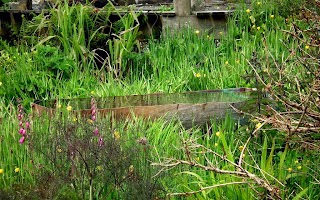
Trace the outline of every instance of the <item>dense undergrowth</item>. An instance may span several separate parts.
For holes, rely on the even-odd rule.
[[[117,17],[118,21],[111,23],[110,17],[115,8],[110,4],[100,10],[79,4],[71,6],[62,3],[50,11],[50,15],[41,14],[30,21],[24,21],[19,33],[15,35],[15,42],[0,40],[0,105],[1,129],[0,144],[0,199],[169,199],[319,199],[319,162],[317,158],[319,150],[319,130],[309,127],[317,127],[319,108],[317,96],[319,92],[319,65],[317,59],[319,53],[318,18],[317,5],[310,6],[312,2],[299,0],[289,6],[290,1],[252,1],[251,5],[241,4],[229,19],[227,32],[221,32],[219,41],[207,32],[186,28],[171,36],[167,34],[159,39],[150,38],[146,47],[140,47],[138,14],[130,10],[127,15]],[[113,96],[161,92],[165,93],[235,87],[257,87],[261,94],[267,91],[274,98],[273,105],[268,107],[268,103],[258,99],[257,104],[261,109],[261,113],[250,113],[253,122],[245,125],[228,117],[222,122],[203,128],[184,129],[175,121],[167,122],[163,120],[147,121],[137,118],[122,121],[96,116],[95,97]],[[69,104],[58,106],[59,110],[54,118],[33,116],[28,105],[36,99],[70,99],[80,97],[92,97],[90,118],[83,119],[72,112],[73,108]]]

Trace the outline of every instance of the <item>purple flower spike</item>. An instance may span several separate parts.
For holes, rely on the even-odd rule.
[[[98,143],[100,148],[102,145],[103,147],[104,143],[103,139],[100,135]]]
[[[91,101],[91,117],[92,121],[95,121],[96,119],[96,114],[97,110],[96,106],[96,102],[94,98],[92,98]]]
[[[96,127],[94,131],[94,135],[97,136],[99,135],[99,129]]]
[[[21,136],[22,136],[19,141],[20,144],[23,144],[24,143],[27,136],[27,129],[31,128],[30,127],[30,123],[28,122],[26,122],[26,128],[24,127],[24,123],[25,121],[23,120],[24,116],[24,113],[23,108],[21,104],[21,100],[19,98],[18,100],[18,113],[17,117],[19,122],[19,131],[18,131]]]
[[[25,142],[25,136],[24,136],[20,138],[19,143],[22,144]]]

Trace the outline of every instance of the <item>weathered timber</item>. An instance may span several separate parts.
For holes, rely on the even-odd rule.
[[[175,118],[179,119],[184,126],[188,128],[194,125],[203,125],[212,120],[223,120],[228,115],[235,119],[239,119],[243,116],[232,109],[234,107],[242,110],[250,108],[248,99],[254,96],[252,89],[238,88],[239,89],[199,91],[171,94],[153,94],[141,95],[119,96],[100,98],[95,98],[97,105],[98,116],[101,117],[111,116],[116,119],[127,118],[134,116],[150,119],[156,119],[161,117],[167,120],[175,119]],[[48,101],[37,101],[32,104],[33,113],[37,115],[45,114],[53,115],[58,111],[57,104],[70,105],[74,108],[74,114],[89,118],[91,114],[90,105],[90,99],[86,98],[84,99],[67,99]]]

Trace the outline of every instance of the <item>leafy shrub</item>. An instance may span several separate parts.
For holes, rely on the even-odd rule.
[[[55,77],[59,79],[65,80],[71,77],[71,73],[73,72],[74,62],[69,58],[64,55],[58,48],[50,46],[51,45],[39,45],[41,46],[37,46],[36,50],[32,52],[33,56],[33,61],[35,65],[39,66],[40,69],[47,72],[47,74],[51,74]]]

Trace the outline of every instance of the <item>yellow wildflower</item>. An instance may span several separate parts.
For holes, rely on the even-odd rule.
[[[219,131],[214,134],[218,137],[220,137],[220,133],[221,134]]]
[[[257,5],[261,5],[261,2],[257,2]]]
[[[224,33],[221,31],[218,33],[221,35]]]
[[[228,61],[226,61],[225,64],[228,65]]]
[[[0,169],[0,174],[3,174],[4,173],[4,169]]]
[[[61,153],[62,151],[61,147],[60,149],[59,147],[57,150],[58,153]]]
[[[288,168],[287,170],[288,172],[292,172],[292,168]]]
[[[0,86],[2,86],[2,84],[4,83],[0,82]]]
[[[239,146],[239,149],[241,152],[244,148],[244,146]]]
[[[195,76],[195,77],[200,78],[201,76],[201,74],[200,73],[196,73]]]
[[[299,160],[297,160],[296,159],[295,164],[298,164],[299,162]]]
[[[60,104],[58,104],[58,108],[61,108],[63,106]]]
[[[210,37],[210,35],[207,35],[208,40]]]
[[[252,10],[248,9],[247,8],[246,13],[250,13],[251,11]]]
[[[306,45],[305,48],[307,50],[311,47],[308,45]],[[0,85],[1,87],[1,83]]]
[[[90,124],[93,124],[93,120],[89,119],[86,121]]]
[[[243,154],[242,158],[245,158],[246,156],[246,154]]]
[[[252,16],[250,16],[249,18],[253,24],[254,22],[255,24],[255,18]]]
[[[252,122],[257,123],[259,123],[259,120],[257,119],[253,119]]]
[[[114,131],[114,138],[117,140],[121,139],[119,138],[121,137],[119,132],[118,131]]]
[[[197,30],[194,32],[198,35],[200,32],[201,31]]]
[[[93,91],[91,91],[91,95],[94,95],[96,93]]]
[[[253,24],[252,29],[255,29],[257,27],[254,25]]]
[[[274,15],[270,15],[270,18],[274,18]]]
[[[96,167],[97,171],[102,171],[103,169],[103,167],[101,165]]]
[[[260,123],[256,124],[255,128],[256,126],[256,129],[261,128],[262,124],[259,122]]]
[[[196,161],[200,161],[200,158],[198,157],[195,158]]]
[[[75,118],[74,116],[73,121],[76,122],[77,120],[76,116]]]
[[[257,30],[260,30],[260,27],[257,27]]]
[[[297,166],[297,169],[300,170],[302,169],[302,166],[298,165],[300,166]]]
[[[17,173],[21,171],[20,170],[17,166],[15,169],[16,174]]]
[[[218,143],[215,143],[214,146],[217,147],[218,145]]]
[[[72,106],[68,105],[70,106],[67,106],[67,111],[71,111],[72,110]]]

